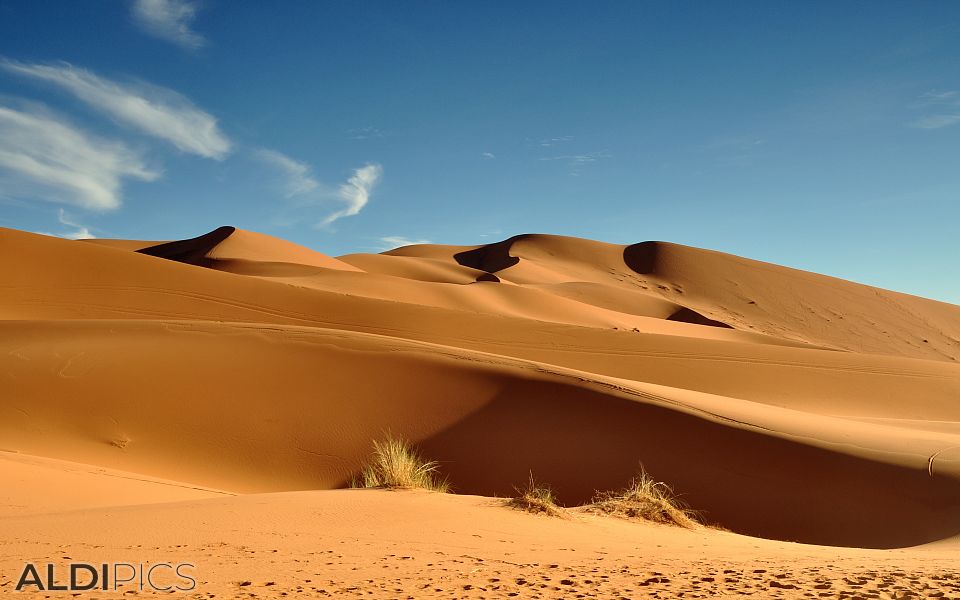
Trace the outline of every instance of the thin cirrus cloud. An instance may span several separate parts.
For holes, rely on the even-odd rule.
[[[105,142],[87,135],[64,122],[10,109],[4,115],[5,121],[0,120],[0,168],[16,174],[18,181],[31,181],[33,194],[36,188],[59,190],[62,195],[48,198],[92,209],[110,209],[120,206],[120,181],[126,177],[151,181],[160,175],[144,166],[138,155],[119,142]],[[53,85],[65,90],[84,103],[122,124],[169,143],[184,152],[221,161],[232,151],[232,143],[219,129],[216,118],[195,106],[189,99],[172,90],[144,83],[122,84],[69,64],[28,64],[0,57],[0,68],[17,75]],[[273,150],[262,148],[252,150],[255,157],[281,174],[285,197],[296,198],[300,206],[327,205],[333,200],[342,206],[316,224],[322,228],[342,218],[357,215],[367,204],[382,175],[382,167],[374,162],[355,169],[350,178],[338,187],[327,187],[317,180],[310,166]],[[41,148],[44,143],[58,151],[48,152]],[[32,127],[35,133],[24,133]],[[56,139],[70,141],[59,144]]]
[[[189,50],[196,50],[206,45],[207,41],[203,36],[193,31],[191,27],[196,15],[196,4],[187,0],[134,0],[131,13],[133,20],[142,30],[149,34]]]
[[[55,65],[22,63],[4,59],[0,64],[7,72],[54,85],[65,90],[94,109],[103,113],[123,124],[171,144],[181,151],[220,161],[231,151],[231,142],[219,129],[216,118],[195,106],[189,99],[170,89],[146,84],[121,84],[99,76],[90,71],[64,63]]]
[[[96,236],[91,232],[89,228],[74,221],[66,213],[63,209],[59,209],[58,222],[62,225],[72,228],[72,230],[56,233],[45,231],[37,231],[36,233],[43,235],[62,238],[71,240],[90,239],[96,239]]]
[[[327,226],[342,218],[357,215],[368,203],[373,190],[382,178],[382,168],[379,164],[371,163],[355,169],[349,179],[338,187],[328,186],[317,180],[310,165],[274,150],[263,148],[253,150],[253,157],[271,168],[280,176],[281,188],[287,198],[294,200],[294,208],[298,209],[326,206],[333,202],[341,203],[343,207],[329,214],[318,223],[318,227]],[[303,217],[288,217],[284,221],[297,222]]]
[[[90,231],[88,227],[82,225],[72,220],[63,209],[59,209],[58,222],[62,225],[73,228],[72,231],[68,231],[59,233],[43,232],[36,232],[44,235],[63,238],[72,240],[87,239],[96,239],[96,236]]]
[[[361,127],[363,128],[352,129],[348,131],[350,138],[356,140],[376,139],[385,137],[384,132],[375,127]]]
[[[934,104],[953,101],[960,100],[960,91],[954,90],[939,91],[935,90],[926,92],[920,96],[918,103],[922,105],[927,104]]]
[[[48,201],[70,204],[92,210],[108,210],[120,207],[122,181],[127,178],[148,181],[158,178],[160,173],[147,167],[138,154],[119,142],[103,140],[85,132],[57,117],[37,109],[16,109],[0,105],[0,181],[4,188],[19,194],[35,196]]]
[[[541,157],[539,161],[560,161],[566,163],[569,169],[569,175],[578,176],[582,168],[602,160],[610,158],[612,156],[607,150],[598,151],[581,154],[551,156],[549,157]]]
[[[400,236],[386,236],[379,238],[382,250],[389,250],[405,246],[420,244],[428,244],[433,243],[429,240],[423,239],[416,240]]]
[[[58,220],[62,225],[73,228],[73,230],[61,234],[60,237],[73,240],[84,239],[95,239],[96,237],[89,229],[88,227],[76,222],[66,214],[64,210],[60,209],[59,211]]]
[[[343,208],[332,213],[322,220],[319,225],[326,226],[341,218],[356,215],[366,206],[373,188],[377,185],[382,175],[382,167],[377,164],[368,164],[360,168],[356,169],[348,181],[340,186],[336,194],[337,198],[346,205]]]
[[[315,179],[310,166],[275,150],[262,148],[254,150],[254,155],[257,159],[279,171],[282,177],[282,184],[286,197],[290,198],[314,192],[320,188],[320,183]]]
[[[934,114],[929,114],[913,121],[911,125],[916,128],[932,130],[954,126],[960,124],[960,91],[952,90],[948,91],[933,91],[923,94],[912,108],[918,108]]]
[[[918,120],[913,123],[914,127],[922,129],[939,129],[960,124],[960,111],[956,114],[942,114],[925,117]]]
[[[573,136],[566,135],[568,136],[561,136],[543,139],[538,142],[538,145],[542,147],[551,147],[568,142],[573,140]]]

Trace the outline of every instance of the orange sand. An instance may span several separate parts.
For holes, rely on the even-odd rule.
[[[0,544],[0,592],[11,589],[25,561],[193,560],[203,580],[195,597],[310,596],[321,593],[410,597],[556,597],[568,591],[598,597],[752,593],[762,597],[904,597],[908,594],[960,596],[960,576],[948,565],[960,538],[960,307],[706,250],[656,242],[622,246],[560,236],[526,235],[485,246],[414,245],[377,255],[329,256],[261,234],[222,227],[196,239],[171,242],[108,240],[69,241],[0,228],[0,368],[5,392],[0,398]],[[710,522],[731,530],[685,530],[577,513],[567,520],[516,513],[491,497],[510,495],[532,472],[571,507],[625,484],[642,464],[655,478],[668,482]],[[323,491],[346,486],[368,457],[372,441],[388,430],[412,440],[449,478],[457,496],[421,492]]]

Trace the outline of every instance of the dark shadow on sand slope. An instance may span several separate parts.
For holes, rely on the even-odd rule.
[[[657,270],[658,260],[660,258],[662,242],[654,241],[646,241],[627,246],[623,252],[623,259],[626,265],[639,274],[655,274]]]
[[[623,260],[628,267],[637,273],[645,275],[656,275],[659,267],[658,260],[662,259],[662,250],[664,243],[655,241],[647,241],[627,246],[623,252]],[[667,320],[709,326],[734,329],[731,325],[708,317],[688,307],[683,307],[667,318]]]
[[[139,253],[188,264],[206,267],[210,267],[214,261],[205,256],[237,230],[231,226],[222,226],[206,234],[191,239],[175,241],[148,247],[135,251]]]
[[[667,320],[672,321],[716,327],[733,329],[733,327],[723,322],[711,319],[687,307],[682,307],[667,318]]]
[[[960,478],[955,474],[930,477],[925,471],[862,458],[770,435],[758,429],[745,429],[666,407],[641,403],[559,383],[514,380],[486,407],[420,444],[425,455],[438,460],[457,493],[508,496],[533,473],[538,480],[550,485],[562,503],[573,506],[588,502],[596,490],[620,489],[637,473],[640,463],[657,479],[672,485],[692,508],[702,511],[707,521],[753,536],[815,544],[876,548],[907,547],[960,534]]]
[[[511,255],[510,251],[513,243],[528,236],[521,235],[512,237],[506,240],[492,244],[482,246],[478,248],[458,253],[453,257],[458,264],[475,269],[485,271],[492,274],[518,264],[520,259]]]

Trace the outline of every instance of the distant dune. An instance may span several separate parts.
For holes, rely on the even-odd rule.
[[[133,505],[123,516],[167,514],[160,503],[183,501],[176,510],[209,511],[220,505],[247,511],[256,497],[293,515],[306,502],[331,502],[337,515],[350,496],[371,512],[394,501],[375,492],[341,492],[326,497],[269,493],[344,488],[363,466],[373,441],[389,431],[409,439],[440,466],[458,495],[507,496],[532,473],[570,507],[588,502],[595,491],[621,488],[641,467],[671,486],[709,522],[746,536],[852,548],[960,548],[960,307],[722,253],[661,242],[618,245],[553,235],[524,235],[482,246],[414,245],[379,254],[326,255],[267,235],[223,227],[196,238],[178,241],[88,240],[77,242],[0,228],[0,373],[4,378],[0,424],[0,473],[9,490],[0,499],[0,522],[25,535],[41,516]],[[667,535],[669,547],[700,543],[746,549],[749,538],[709,531]],[[481,500],[450,499],[468,513],[500,521]],[[417,510],[447,512],[447,499],[412,496]],[[503,509],[503,527],[514,518],[554,528],[549,518],[517,515]],[[762,551],[784,558],[794,551],[763,540]],[[858,568],[870,569],[875,555],[857,553]],[[612,535],[621,546],[634,530],[618,529]],[[70,489],[52,500],[47,491]]]

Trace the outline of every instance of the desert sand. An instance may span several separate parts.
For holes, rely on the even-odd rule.
[[[24,563],[189,562],[196,565],[194,598],[355,596],[374,597],[713,597],[853,598],[960,597],[960,307],[731,255],[662,242],[621,245],[550,235],[525,235],[483,246],[414,245],[386,252],[333,257],[263,234],[224,227],[188,241],[67,240],[0,228],[0,377],[0,594],[12,593]],[[707,524],[692,530],[591,514],[579,509],[597,491],[621,489],[641,467],[672,486]],[[346,489],[387,431],[402,436],[439,465],[455,493]],[[552,488],[567,511],[566,519],[523,513],[503,503],[532,474]],[[116,593],[76,592],[85,597],[153,594],[127,587]],[[29,592],[21,597],[70,595],[66,592]]]

